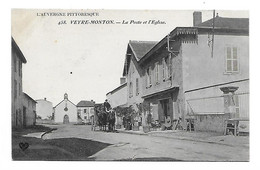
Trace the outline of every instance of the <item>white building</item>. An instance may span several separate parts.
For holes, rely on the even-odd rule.
[[[53,110],[53,106],[52,102],[46,100],[46,98],[42,99],[36,100],[37,104],[36,105],[36,110],[37,116],[39,116],[43,119],[45,119],[49,117],[50,116],[52,116]]]
[[[63,100],[58,104],[54,107],[54,122],[57,123],[62,123],[66,124],[71,123],[76,123],[77,121],[77,108],[75,104],[71,102],[68,98],[68,94],[66,92],[64,95],[64,100]]]
[[[84,121],[84,123],[89,123],[90,121],[91,116],[94,116],[94,108],[95,102],[93,100],[89,101],[84,100],[80,101],[77,105],[77,111],[79,116],[81,117],[82,121]]]

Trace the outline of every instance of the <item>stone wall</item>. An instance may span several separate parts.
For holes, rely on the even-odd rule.
[[[203,115],[196,115],[194,116],[195,120],[194,121],[194,125],[195,131],[213,132],[214,132],[224,133],[224,122],[227,118],[228,120],[228,115],[222,114],[205,114]]]

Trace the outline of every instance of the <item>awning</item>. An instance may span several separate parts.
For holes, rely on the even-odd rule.
[[[165,96],[163,95],[169,94],[169,95],[173,92],[179,89],[179,88],[180,87],[176,86],[174,87],[173,87],[159,91],[148,94],[143,95],[142,98],[144,99],[153,98],[151,97],[156,97],[156,96],[160,98],[160,96]]]

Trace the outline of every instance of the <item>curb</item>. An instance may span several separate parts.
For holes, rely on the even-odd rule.
[[[124,130],[120,131],[122,130],[116,130],[120,133],[130,134],[139,135],[144,135],[148,136],[150,134],[146,133],[137,133],[133,131],[122,131]]]
[[[233,147],[237,145],[235,145],[227,144],[218,142],[203,140],[188,138],[177,137],[161,136],[156,135],[149,133],[138,133],[131,131],[117,131],[120,133],[132,134],[137,135],[143,135],[155,137],[159,137],[171,139],[182,140],[197,142],[205,143],[214,144],[229,146]]]
[[[43,136],[47,134],[53,132],[51,131],[57,130],[57,128],[53,128],[48,131],[42,133],[41,135],[41,139],[43,139]]]

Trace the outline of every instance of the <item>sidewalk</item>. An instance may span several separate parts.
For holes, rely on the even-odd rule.
[[[249,147],[249,136],[238,136],[228,135],[224,136],[223,134],[211,132],[197,132],[191,131],[193,132],[176,130],[156,131],[151,131],[147,133],[145,133],[141,130],[137,131],[120,129],[116,129],[119,133],[123,133],[139,135],[144,135],[157,137],[170,138],[180,140],[187,140],[197,142],[201,142],[217,144],[238,147]]]

